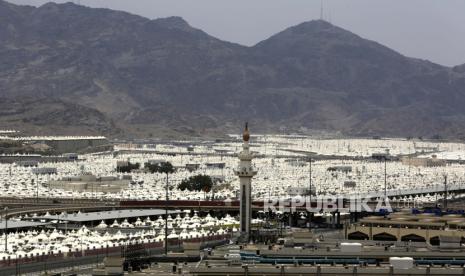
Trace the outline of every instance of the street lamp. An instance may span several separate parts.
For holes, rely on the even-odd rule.
[[[166,257],[168,253],[168,210],[169,192],[169,175],[170,174],[166,173],[166,189],[165,208],[165,253]]]
[[[310,157],[308,158],[309,164],[309,198],[311,202],[312,192],[312,158]]]
[[[164,173],[166,174],[166,187],[165,208],[165,255],[169,254],[168,253],[168,211],[169,191],[169,174],[171,174],[175,172],[174,168],[170,162],[163,162],[159,164],[158,164],[153,168],[153,172]]]
[[[444,208],[446,211],[447,207],[448,194],[447,185],[448,184],[447,181],[448,181],[447,178],[447,174],[444,174]]]
[[[309,164],[309,202],[310,206],[307,206],[307,211],[309,207],[310,208],[311,208],[312,194],[312,158],[310,157],[308,158]],[[307,218],[309,230],[311,227],[311,213],[309,212],[307,212]]]
[[[62,217],[67,220],[64,220],[65,226],[65,234],[67,234],[67,229],[68,219],[68,215],[66,211],[65,210]]]
[[[6,207],[4,208],[5,214],[5,232],[4,230],[5,234],[5,253],[8,253],[8,216],[7,218],[8,214],[8,207]]]
[[[38,173],[34,174],[36,175],[36,201],[38,204],[39,200],[39,175]],[[31,184],[33,185],[34,183],[34,179],[31,179]]]
[[[387,159],[388,158],[384,157],[384,197],[386,201],[387,198]]]

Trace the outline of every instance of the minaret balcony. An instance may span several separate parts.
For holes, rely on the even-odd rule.
[[[242,168],[238,168],[234,170],[235,175],[240,177],[241,176],[248,177],[252,177],[256,175],[257,174],[257,170],[256,170],[252,167],[246,168],[248,167],[244,167]]]

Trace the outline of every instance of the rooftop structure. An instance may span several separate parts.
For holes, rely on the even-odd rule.
[[[386,153],[372,153],[371,157],[373,158],[371,159],[380,160],[378,161],[391,160],[395,158],[388,152],[384,152]]]
[[[57,174],[57,168],[53,167],[42,167],[38,168],[33,168],[32,171],[35,174],[46,174],[44,175],[51,174]]]
[[[26,167],[34,167],[38,166],[39,161],[35,160],[21,160],[16,162],[16,165]]]
[[[12,164],[13,163],[21,164],[22,161],[36,161],[37,163],[54,162],[65,162],[77,160],[77,158],[71,158],[67,156],[44,156],[37,154],[3,154],[1,155],[0,156],[0,163]]]
[[[198,163],[188,163],[190,164],[186,164],[185,167],[188,171],[192,171],[191,172],[199,169],[200,168],[200,164]]]
[[[217,163],[207,163],[205,164],[207,168],[216,168],[223,169],[225,167],[225,163],[223,162],[219,162]]]
[[[6,222],[3,218],[0,222],[0,231],[4,231],[5,229],[12,230],[23,229],[39,227],[45,226],[51,224],[49,223],[38,222],[30,221],[24,221],[8,220],[8,222]]]
[[[129,186],[131,180],[127,176],[120,178],[112,176],[102,177],[98,177],[94,175],[83,175],[76,177],[64,177],[60,180],[52,180],[47,183],[48,187],[56,189],[61,189],[69,191],[92,192],[97,192],[116,193]]]
[[[411,166],[415,166],[420,167],[418,166],[427,167],[439,167],[446,166],[447,162],[445,161],[447,160],[439,159],[434,154],[431,158],[407,157],[402,157],[401,160],[402,164]]]

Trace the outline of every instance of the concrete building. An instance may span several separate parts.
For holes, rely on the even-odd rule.
[[[63,158],[64,157],[70,160],[71,161],[77,161],[79,158],[78,154],[74,153],[65,153],[67,154],[63,154]]]
[[[402,156],[401,161],[403,165],[421,167],[419,166],[426,167],[441,167],[446,165],[446,160],[438,159],[437,159],[436,155],[432,155],[432,157],[430,158],[407,157],[403,157]]]
[[[389,152],[384,152],[386,153],[373,153],[371,157],[372,157],[372,159],[380,161],[389,160],[393,160],[394,158],[395,157],[391,156]]]
[[[410,213],[402,212],[389,214],[387,217],[377,216],[372,216],[361,219],[357,224],[350,225],[346,230],[348,239],[365,240],[404,241],[427,242],[433,245],[439,245],[441,237],[450,237],[449,239],[443,238],[444,241],[449,240],[453,237],[460,240],[465,243],[465,217],[454,214],[439,216],[427,213],[415,215]]]
[[[23,155],[15,154],[9,154],[7,155],[0,155],[0,163],[4,163],[9,164],[16,163],[24,161],[33,161],[38,162],[42,160],[42,156],[37,154],[21,154]]]
[[[28,137],[9,137],[10,140],[20,141],[26,144],[42,144],[46,145],[52,149],[54,153],[58,154],[69,153],[84,152],[82,153],[91,152],[95,152],[112,150],[113,148],[108,139],[102,136],[30,136]]]
[[[298,159],[288,159],[284,161],[292,166],[297,167],[303,167],[308,166],[308,162],[303,161]]]
[[[356,188],[356,181],[344,181],[344,188]]]
[[[163,159],[150,159],[152,160],[148,160],[147,163],[151,165],[158,165],[162,163],[164,163],[167,161]]]
[[[312,232],[304,231],[298,231],[292,233],[292,244],[295,245],[300,246],[310,244],[316,241],[315,240],[315,239]]]
[[[336,172],[340,172],[347,173],[352,172],[352,167],[350,166],[331,166],[333,167],[329,167],[328,166],[327,171]]]
[[[105,177],[97,177],[93,175],[84,175],[76,177],[65,177],[60,180],[53,180],[49,181],[47,185],[50,188],[67,190],[67,191],[90,192],[94,192],[115,193],[120,192],[123,188],[128,188],[131,180],[129,176],[125,176],[121,179],[116,177],[111,176]]]
[[[199,169],[200,168],[200,164],[196,163],[188,163],[190,164],[186,164],[185,167],[189,172],[191,172]]]
[[[7,155],[0,155],[0,163],[8,164],[12,164],[15,163],[19,165],[23,164],[25,161],[38,163],[57,162],[66,162],[75,161],[75,159],[70,159],[69,157],[63,156],[44,156],[36,154],[21,154],[23,155],[15,154],[11,154]]]
[[[8,232],[8,233],[21,231],[21,230],[42,229],[51,224],[48,221],[47,223],[30,221],[22,221],[10,220],[7,221],[4,219],[1,220],[0,221],[0,233],[4,234],[2,233]],[[1,272],[0,275],[2,275]]]
[[[248,128],[248,124],[246,123],[244,132],[243,133],[243,150],[239,154],[239,162],[238,167],[235,171],[235,174],[239,177],[240,183],[240,227],[241,237],[244,241],[248,241],[250,238],[252,211],[251,207],[252,203],[251,190],[252,192],[252,179],[258,172],[253,168],[252,163],[253,155],[249,149],[249,144],[250,134]]]
[[[28,167],[37,167],[39,163],[39,161],[35,160],[20,160],[22,161],[17,161],[16,164],[17,166]]]
[[[207,163],[205,164],[207,169],[221,169],[225,168],[225,163],[223,162],[220,162],[216,163]]]
[[[57,168],[53,167],[40,167],[38,168],[33,168],[32,171],[35,174],[40,175],[44,175],[57,174]]]
[[[290,196],[306,196],[310,194],[310,191],[312,195],[315,195],[315,192],[313,188],[311,192],[308,187],[288,187],[286,190],[287,194]]]

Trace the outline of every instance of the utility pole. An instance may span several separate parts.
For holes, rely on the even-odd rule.
[[[311,203],[312,195],[312,159],[310,156],[309,161],[309,197]]]
[[[67,221],[68,215],[66,211],[65,211],[63,215],[63,218],[66,218],[66,221],[64,221],[65,225],[65,234],[67,234],[67,229],[68,219]]]
[[[309,162],[309,202],[310,206],[307,206],[307,208],[311,208],[312,194],[312,159],[310,156],[308,160]],[[307,216],[308,226],[309,230],[311,227],[311,212],[307,212]]]
[[[40,174],[36,173],[36,200],[38,204],[39,202],[39,175]],[[34,184],[34,179],[31,179],[31,184]]]
[[[211,195],[211,201],[214,201],[214,191],[215,193],[214,189],[216,185],[220,180],[216,179],[214,180],[212,180]]]
[[[169,183],[168,185],[169,178],[168,180],[169,175],[170,174],[166,173],[166,191],[165,210],[165,254],[167,257],[168,251],[168,209],[169,191]]]
[[[39,200],[39,196],[38,185],[38,181],[36,181],[36,201],[38,204]],[[33,186],[34,182],[34,179],[31,179],[31,183]]]
[[[5,234],[4,232],[5,236],[5,247],[4,252],[7,253],[8,253],[8,216],[7,218],[8,214],[8,207],[6,207],[4,208],[5,214]]]
[[[444,208],[446,211],[447,207],[448,194],[447,185],[447,174],[445,174],[444,177]]]
[[[386,201],[387,198],[387,159],[385,156],[384,161],[384,197]]]
[[[165,208],[165,253],[167,256],[168,250],[168,232],[167,234],[168,228],[168,210],[169,190],[169,174],[174,172],[175,170],[170,162],[163,162],[155,165],[155,167],[150,169],[152,172],[165,173],[166,175],[166,187]]]

